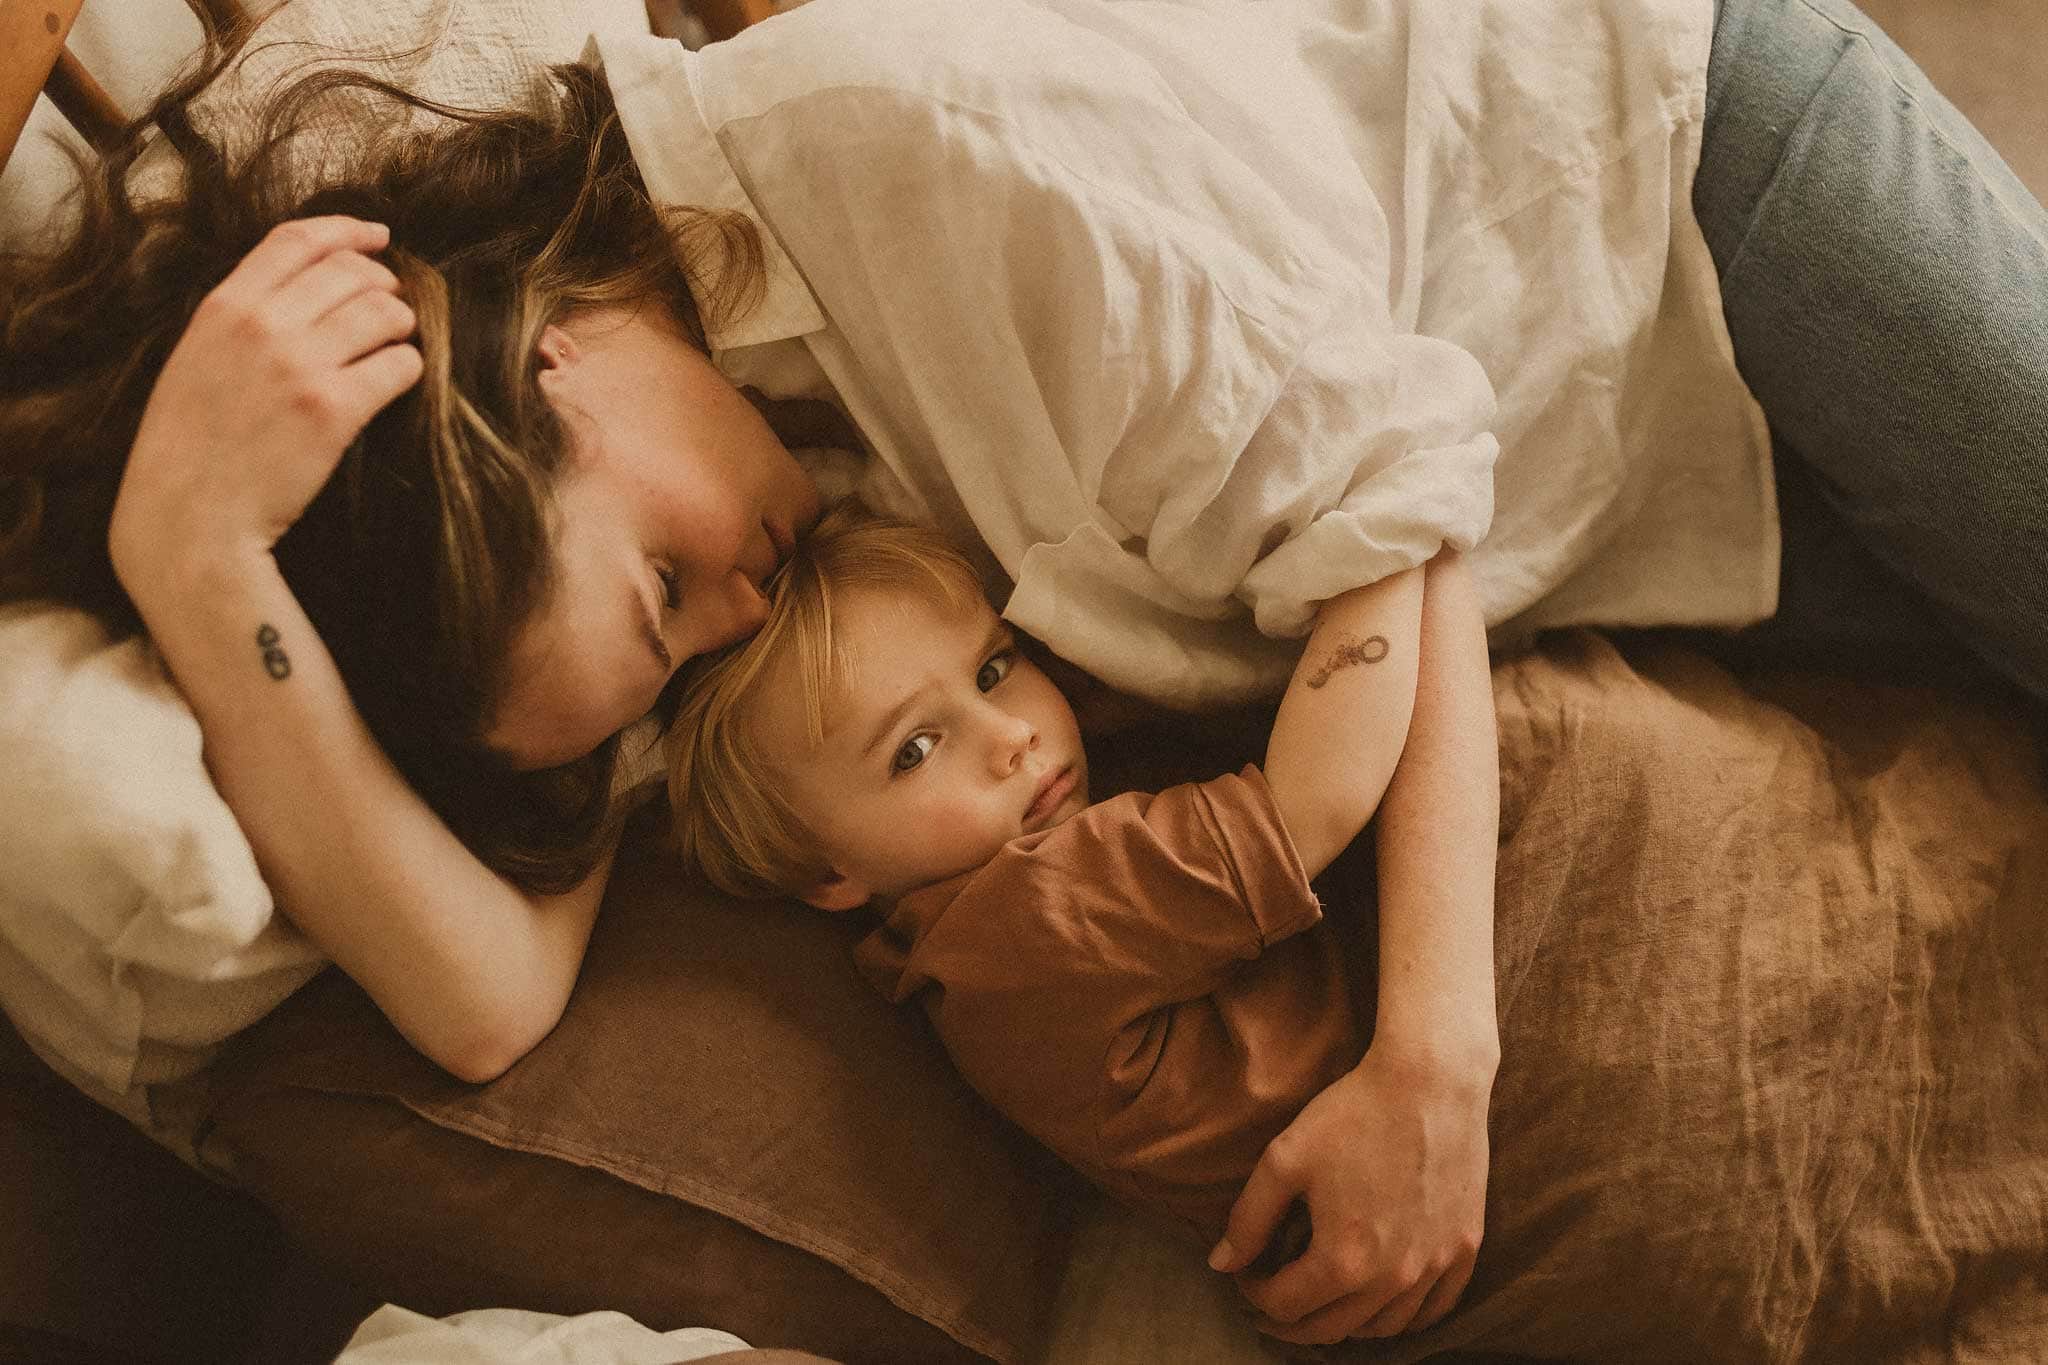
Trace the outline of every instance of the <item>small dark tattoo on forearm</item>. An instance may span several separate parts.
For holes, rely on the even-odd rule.
[[[290,676],[291,666],[288,656],[279,646],[280,634],[273,626],[266,623],[260,626],[255,637],[256,643],[262,650],[262,659],[266,670],[273,679],[284,680]]]
[[[1359,664],[1376,663],[1385,659],[1390,651],[1389,642],[1382,636],[1374,635],[1362,641],[1354,637],[1348,637],[1336,647],[1307,681],[1307,686],[1312,689],[1320,688],[1338,671]]]

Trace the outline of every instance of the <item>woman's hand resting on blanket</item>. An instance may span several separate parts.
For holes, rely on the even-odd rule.
[[[132,596],[145,586],[178,590],[164,581],[169,556],[234,557],[246,552],[268,553],[332,475],[348,445],[374,414],[421,376],[421,353],[406,341],[415,328],[413,312],[398,296],[397,276],[368,254],[382,249],[390,234],[381,224],[337,216],[288,221],[270,232],[200,304],[165,364],[145,408],[114,509],[108,540],[116,570]]]
[[[1326,1344],[1351,1336],[1387,1336],[1432,1325],[1454,1306],[1470,1278],[1483,1231],[1489,1147],[1486,1123],[1492,1076],[1488,1070],[1468,1084],[1456,1067],[1375,1044],[1356,1069],[1324,1090],[1271,1142],[1232,1211],[1224,1239],[1210,1258],[1213,1269],[1236,1274],[1243,1295],[1264,1315],[1260,1330],[1296,1344]],[[1308,1206],[1314,1236],[1306,1252],[1268,1277],[1245,1272],[1297,1197]]]

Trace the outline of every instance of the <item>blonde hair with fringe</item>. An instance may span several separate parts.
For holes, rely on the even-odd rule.
[[[969,560],[932,528],[873,514],[849,502],[832,509],[803,539],[769,586],[766,624],[750,639],[686,665],[678,709],[667,736],[673,842],[693,872],[720,890],[748,899],[800,894],[832,871],[819,855],[816,838],[780,792],[769,763],[752,737],[750,721],[765,677],[793,667],[800,681],[807,735],[814,746],[825,737],[828,702],[844,674],[843,650],[834,630],[835,603],[851,590],[900,592],[955,609],[986,600],[983,586]]]

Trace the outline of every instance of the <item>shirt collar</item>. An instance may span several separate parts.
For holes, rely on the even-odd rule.
[[[799,337],[823,329],[824,319],[814,295],[741,184],[701,103],[704,55],[688,50],[678,41],[646,35],[593,34],[582,59],[600,70],[609,84],[635,161],[656,204],[735,210],[753,221],[763,246],[766,290],[754,308],[727,324],[706,330],[713,352]]]

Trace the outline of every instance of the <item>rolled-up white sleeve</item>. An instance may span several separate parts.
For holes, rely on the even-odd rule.
[[[1197,597],[1229,593],[1249,608],[1262,635],[1287,638],[1308,632],[1320,601],[1425,562],[1445,546],[1468,550],[1484,536],[1492,516],[1493,394],[1484,372],[1466,352],[1447,342],[1392,330],[1381,301],[1354,294],[1340,299],[1283,355],[1286,367],[1260,420],[1219,486],[1190,493],[1156,452],[1135,449],[1119,453],[1141,476],[1118,481],[1142,488],[1119,512],[1145,526],[1146,558],[1165,579]]]

